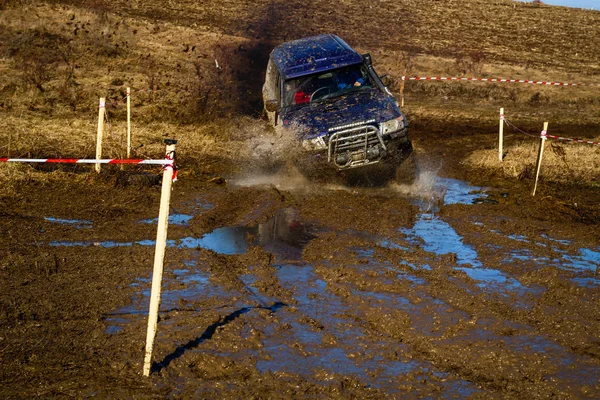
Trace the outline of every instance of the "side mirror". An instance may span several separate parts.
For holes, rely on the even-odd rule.
[[[268,112],[275,112],[279,111],[279,105],[277,100],[267,100],[265,103],[265,107]]]
[[[384,86],[388,87],[394,84],[393,78],[386,74],[383,75],[379,77],[384,85]]]
[[[372,67],[372,59],[370,54],[368,52],[367,54],[363,54],[362,57],[366,65],[370,67],[371,65]]]

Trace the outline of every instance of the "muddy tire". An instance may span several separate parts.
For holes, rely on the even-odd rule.
[[[413,150],[408,157],[401,161],[399,165],[395,169],[394,176],[394,180],[399,184],[405,184],[409,185],[414,183],[417,179],[418,175],[418,168],[416,160],[416,155]]]
[[[263,112],[265,113],[267,119],[271,126],[275,127],[277,124],[278,117],[276,112],[270,112],[265,109]]]
[[[314,163],[302,157],[292,158],[290,164],[292,165],[297,169],[300,174],[310,181],[322,183],[331,182],[335,182],[339,180],[340,176],[339,172],[334,168],[328,164]]]

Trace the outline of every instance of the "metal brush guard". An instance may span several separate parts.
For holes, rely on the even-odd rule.
[[[347,129],[334,133],[329,137],[328,150],[328,162],[333,162],[339,170],[343,170],[376,163],[380,161],[385,155],[386,151],[386,147],[379,131],[375,126],[366,125]]]

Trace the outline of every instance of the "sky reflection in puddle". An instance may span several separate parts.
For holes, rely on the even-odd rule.
[[[455,254],[457,264],[465,267],[458,268],[466,273],[471,278],[481,282],[477,286],[484,287],[493,284],[521,290],[527,289],[516,280],[508,276],[500,270],[487,268],[479,261],[477,252],[474,248],[463,243],[462,237],[456,233],[453,227],[435,215],[441,204],[447,205],[456,204],[476,204],[494,201],[487,199],[486,188],[473,186],[463,181],[448,178],[428,177],[433,183],[426,192],[430,193],[429,197],[415,199],[420,209],[421,213],[412,229],[400,229],[412,246],[415,239],[422,241],[424,249],[438,255]],[[543,247],[551,247],[556,252],[560,254],[560,258],[550,260],[545,257],[532,258],[530,249],[520,250],[506,249],[511,252],[505,259],[507,263],[513,260],[523,260],[534,261],[541,266],[552,265],[562,268],[596,272],[600,270],[600,251],[581,248],[575,256],[557,247],[570,245],[570,241],[551,238],[543,233],[541,242],[537,240],[534,244]],[[533,243],[530,239],[523,235],[510,234],[505,237],[524,243]],[[385,240],[381,245],[406,250],[405,246],[398,245]],[[598,278],[574,278],[588,285],[592,282],[597,282]],[[500,231],[492,230],[490,231],[502,235]],[[498,246],[497,252],[505,249]]]
[[[168,219],[169,223],[169,225],[176,225],[187,226],[189,221],[194,217],[192,215],[180,214],[171,214]],[[139,223],[152,224],[157,224],[158,220],[158,218],[153,218],[155,219],[148,219],[140,220]]]
[[[478,254],[472,247],[464,243],[462,237],[458,235],[452,226],[433,214],[422,213],[411,229],[399,229],[400,232],[410,238],[418,238],[422,241],[424,250],[431,252],[437,255],[456,254],[456,264],[466,267],[457,268],[463,271],[471,278],[480,282],[477,286],[486,287],[490,284],[502,285],[517,288],[522,288],[519,282],[514,279],[508,277],[502,272],[498,270],[489,268],[484,268],[482,264],[478,259]]]
[[[205,235],[200,238],[188,237],[167,240],[166,246],[171,248],[186,249],[196,249],[201,248],[214,251],[220,254],[230,255],[237,254],[242,254],[246,252],[249,246],[247,235],[256,233],[257,228],[235,227],[218,228],[212,232]],[[107,248],[118,247],[147,246],[155,247],[155,240],[142,240],[133,242],[97,241],[54,241],[49,243],[50,246],[57,247],[61,246],[68,247],[85,247],[94,246]]]
[[[56,223],[63,225],[73,226],[74,227],[78,229],[88,229],[93,227],[93,225],[92,221],[87,220],[67,219],[48,217],[44,217],[44,220],[49,222]]]
[[[178,310],[183,300],[193,301],[200,297],[223,298],[225,305],[232,294],[225,292],[219,287],[210,283],[209,275],[202,271],[194,269],[176,269],[172,271],[175,278],[171,279],[165,274],[163,284],[163,290],[161,294],[161,314],[171,310]],[[130,318],[141,315],[148,315],[151,277],[149,278],[140,278],[130,286],[139,288],[138,292],[132,296],[132,301],[130,305],[118,309],[111,313],[105,320],[108,325],[105,331],[108,334],[113,334],[121,332],[125,326],[131,322]],[[175,281],[179,283],[186,283],[185,289],[170,289],[170,284]]]
[[[544,234],[542,237],[555,245],[550,246],[546,243],[541,243],[537,241],[532,241],[529,237],[509,235],[507,237],[522,242],[539,246],[543,248],[549,247],[555,257],[551,258],[544,256],[537,256],[532,249],[527,248],[514,250],[504,256],[503,262],[507,264],[517,261],[532,263],[539,268],[550,266],[554,266],[561,269],[585,272],[586,273],[591,272],[595,274],[595,277],[585,278],[578,277],[571,280],[574,282],[585,282],[585,286],[593,283],[600,284],[600,278],[597,273],[600,273],[600,248],[593,250],[586,248],[582,248],[578,249],[576,254],[570,254],[568,248],[562,248],[559,246],[567,246],[572,243],[567,240],[559,240],[551,238]],[[494,231],[496,233],[502,235],[502,232]]]
[[[289,325],[289,336],[278,334],[276,324],[268,325],[264,332],[262,350],[268,357],[258,358],[256,366],[259,371],[283,371],[314,377],[314,369],[323,369],[337,374],[354,375],[375,388],[395,391],[394,378],[401,374],[414,373],[431,367],[426,361],[392,360],[378,348],[376,339],[365,340],[363,328],[356,324],[348,324],[347,317],[364,318],[360,310],[351,309],[339,296],[328,290],[327,285],[315,272],[312,266],[302,263],[302,248],[313,239],[314,228],[301,222],[295,209],[284,209],[269,221],[256,227],[222,227],[198,238],[190,237],[167,241],[167,246],[185,249],[202,248],[226,255],[244,254],[250,246],[259,245],[276,256],[280,264],[275,265],[278,283],[293,293],[292,297],[298,302],[293,312],[283,306],[276,314],[277,324]],[[401,245],[387,239],[373,240],[381,246],[408,251],[419,244],[425,250],[437,255],[456,254],[455,268],[464,272],[482,289],[529,290],[499,270],[484,267],[475,249],[467,244],[449,223],[432,213],[421,212],[412,228],[399,230],[404,235]],[[274,304],[278,299],[270,298],[254,286],[258,278],[250,273],[238,276],[247,291],[226,290],[211,282],[209,274],[199,269],[195,260],[187,260],[166,278],[167,288],[175,282],[187,284],[181,289],[164,290],[161,311],[177,308],[183,299],[192,302],[197,299],[218,298],[226,304],[234,297],[246,300],[236,300],[235,309],[249,306],[243,301],[257,301],[262,305]],[[400,294],[352,289],[352,294],[384,309],[401,308],[410,314],[425,315],[434,307],[436,315],[452,314],[449,318],[468,318],[457,311],[446,313],[449,305],[430,296],[421,304],[413,304]],[[148,306],[148,278],[137,283],[141,289],[131,306],[118,310],[108,320],[107,334],[119,333],[128,322],[126,314],[146,314]],[[444,204],[473,204],[486,197],[481,188],[473,188],[457,180],[439,179],[445,185]],[[132,242],[52,242],[56,246],[153,246],[155,241],[143,240]],[[427,280],[415,276],[409,271],[397,271],[397,279],[410,281],[417,290],[419,285],[427,285]],[[456,386],[456,392],[464,395],[477,390],[474,385],[466,381],[447,382],[447,386]],[[577,255],[581,259],[598,264],[600,253],[583,248]],[[433,320],[423,317],[413,324],[422,332],[433,332]],[[372,249],[364,250],[363,256],[371,258],[369,264],[373,269],[389,268],[386,264],[374,260]],[[367,354],[357,358],[349,353],[355,348]],[[327,322],[325,327],[317,328],[309,321]],[[431,267],[406,263],[412,270]],[[327,343],[327,336],[335,339],[335,343]],[[526,237],[514,236],[514,240],[523,241]],[[579,259],[564,258],[573,264]],[[445,322],[441,325],[448,326],[457,321]],[[399,343],[398,348],[401,353],[403,344]],[[190,219],[183,219],[181,223],[186,224]],[[432,335],[443,334],[442,330]]]
[[[350,328],[345,318],[361,311],[353,309],[327,288],[327,284],[315,273],[311,265],[278,265],[277,279],[283,287],[293,292],[293,297],[298,301],[295,312],[291,313],[284,309],[277,316],[279,322],[290,326],[290,336],[282,339],[280,335],[272,335],[266,331],[264,351],[269,357],[257,361],[256,367],[260,372],[279,371],[309,376],[320,370],[330,371],[336,374],[352,375],[368,383],[370,387],[383,389],[392,394],[397,390],[393,383],[398,375],[433,369],[431,365],[425,361],[390,359],[389,354],[380,351],[377,341],[364,340],[366,333],[362,328],[357,326]],[[448,390],[463,393],[470,393],[477,390],[466,381],[455,381],[447,384]],[[354,290],[354,295],[370,297],[386,305],[392,300],[389,293],[377,293]],[[407,307],[411,304],[399,295],[393,300],[394,307]],[[304,321],[327,321],[327,326],[316,330]],[[323,345],[325,335],[335,338],[335,342]],[[397,352],[402,353],[403,344],[398,343]],[[365,353],[360,357],[350,353]],[[303,355],[299,354],[298,347],[302,349]],[[290,342],[299,344],[290,346]]]
[[[487,198],[487,194],[485,192],[486,188],[482,187],[472,186],[465,182],[460,180],[449,178],[438,178],[436,182],[436,186],[441,187],[445,189],[444,200],[444,205],[459,204],[474,204],[479,202],[483,202],[483,199]]]
[[[312,225],[302,223],[298,218],[298,211],[291,208],[280,210],[268,221],[256,227],[235,226],[219,228],[198,238],[194,237],[188,237],[167,240],[166,246],[170,248],[185,249],[204,249],[213,251],[219,254],[230,255],[244,254],[250,246],[258,245],[286,260],[301,260],[301,249],[314,237]],[[85,247],[94,246],[107,248],[141,246],[155,246],[155,240],[140,240],[127,242],[105,241],[53,241],[48,244],[54,247]]]

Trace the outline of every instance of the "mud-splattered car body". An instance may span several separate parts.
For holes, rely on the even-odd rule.
[[[370,55],[361,55],[336,35],[326,34],[283,43],[272,51],[269,59],[263,91],[264,107],[271,123],[291,129],[296,134],[311,162],[326,162],[339,170],[343,170],[367,166],[384,161],[399,162],[410,154],[412,147],[407,135],[408,123],[397,102],[373,68]]]

